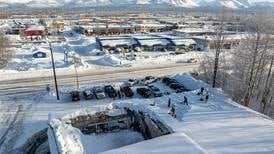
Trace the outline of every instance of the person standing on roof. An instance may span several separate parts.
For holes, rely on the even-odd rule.
[[[169,97],[168,102],[168,107],[170,107],[171,103],[171,99]]]
[[[187,105],[188,107],[188,100],[186,96],[184,96],[184,102],[183,100],[184,105]]]
[[[206,94],[205,99],[205,103],[207,103],[209,98],[209,94]]]
[[[200,91],[196,94],[199,95],[203,95],[205,89],[203,88],[205,87],[201,87]]]

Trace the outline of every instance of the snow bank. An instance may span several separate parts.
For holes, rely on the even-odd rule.
[[[70,125],[68,125],[57,119],[54,119],[50,121],[50,124],[54,131],[56,140],[58,147],[60,153],[78,154],[82,154],[84,153],[84,149],[82,144],[81,141],[81,132],[79,129],[75,128]]]
[[[112,55],[108,54],[107,54],[103,56],[97,60],[96,59],[96,63],[106,66],[119,66],[121,61],[122,60],[120,60],[116,57]]]

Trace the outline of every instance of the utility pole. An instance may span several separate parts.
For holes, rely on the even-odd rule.
[[[49,43],[51,55],[52,64],[53,72],[54,77],[55,85],[56,92],[57,100],[60,100],[59,95],[59,93],[58,88],[56,75],[55,66],[53,54],[51,43]]]
[[[79,92],[79,78],[77,70],[77,65],[75,64],[80,63],[81,59],[80,61],[80,58],[79,58],[74,55],[73,56],[72,59],[73,57],[73,62],[76,75],[76,79],[77,89]]]

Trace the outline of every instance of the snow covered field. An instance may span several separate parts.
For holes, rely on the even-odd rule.
[[[69,94],[62,94],[62,100],[56,103],[54,94],[48,94],[45,92],[39,92],[19,97],[1,98],[1,107],[3,110],[1,113],[1,130],[5,132],[5,129],[9,129],[8,134],[4,136],[6,138],[0,146],[1,153],[5,153],[10,150],[20,146],[36,132],[48,127],[48,121],[49,113],[57,117],[61,117],[86,110],[86,112],[102,111],[113,106],[126,107],[145,112],[154,116],[172,129],[174,133],[172,134],[133,144],[138,135],[133,133],[133,140],[129,139],[123,143],[108,144],[114,138],[123,138],[123,134],[108,135],[100,137],[101,136],[81,136],[81,141],[85,148],[95,144],[90,143],[93,139],[99,142],[105,143],[105,145],[97,144],[98,148],[96,152],[117,153],[122,153],[126,152],[135,153],[147,153],[151,152],[160,153],[258,153],[274,153],[274,123],[272,119],[235,103],[224,96],[220,90],[214,89],[209,86],[186,75],[179,74],[172,76],[192,91],[181,93],[174,93],[157,98],[152,97],[148,99],[143,98],[136,93],[133,99],[127,98],[120,100],[115,100],[111,99],[84,101],[73,103],[70,102]],[[200,101],[201,96],[195,95],[201,87],[205,87],[209,92],[209,102]],[[16,106],[20,106],[18,116],[15,120],[14,127],[6,127],[9,122],[6,115],[9,114],[11,118],[15,115]],[[172,105],[175,106],[177,117],[174,118],[168,114],[169,110],[167,103],[169,98],[171,98]],[[171,92],[173,91],[159,81],[154,84],[159,87],[162,91],[167,90]],[[181,104],[184,96],[188,97],[189,106]],[[11,104],[15,106],[15,110],[5,110]],[[84,153],[90,153],[87,148]],[[117,149],[112,149],[112,147],[121,147]],[[4,137],[1,132],[1,139]],[[150,105],[155,102],[155,106]]]

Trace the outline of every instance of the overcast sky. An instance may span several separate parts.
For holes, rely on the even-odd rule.
[[[0,2],[15,3],[13,2],[19,3],[23,3],[31,1],[32,0],[0,0]],[[274,2],[274,0],[248,0],[251,2],[256,2],[267,1]],[[196,1],[201,1],[199,0],[193,0]],[[207,1],[211,1],[213,0],[209,0]],[[44,0],[39,0],[42,1]]]

